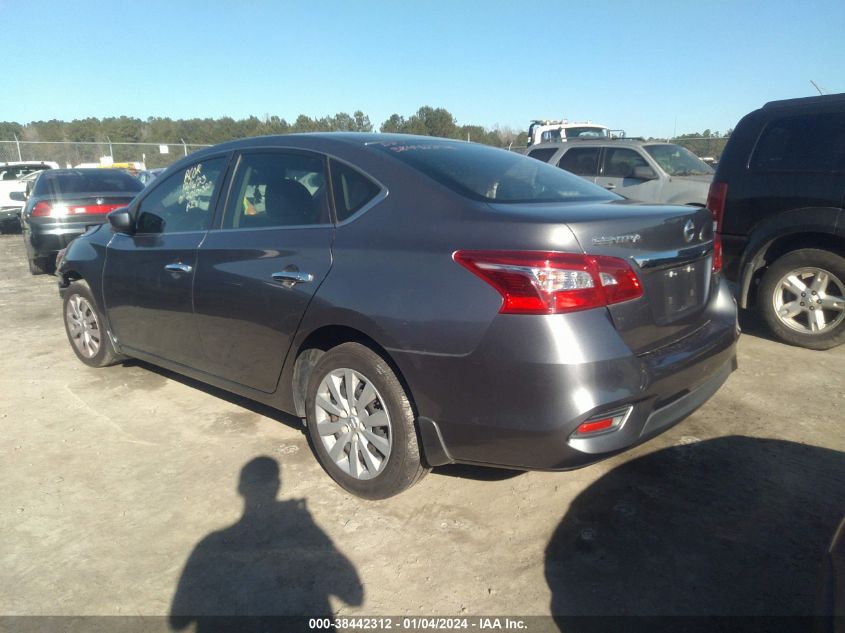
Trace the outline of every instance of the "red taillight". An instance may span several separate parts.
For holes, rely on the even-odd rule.
[[[712,268],[713,272],[718,272],[722,269],[723,263],[723,259],[722,238],[721,233],[714,232],[713,241],[713,253]]]
[[[504,299],[500,313],[519,314],[553,314],[588,309],[637,298],[642,295],[642,289],[638,278],[628,263],[624,260],[612,257],[554,252],[520,251],[456,251],[452,258],[495,288]]]
[[[52,207],[48,202],[40,201],[33,206],[32,215],[34,217],[41,217],[50,216],[52,211]]]
[[[721,232],[726,200],[727,188],[727,183],[714,181],[710,184],[706,205],[712,216],[715,223],[714,228],[717,232]]]
[[[106,214],[117,208],[124,206],[126,204],[106,204],[84,205],[66,205],[58,204],[54,206],[47,202],[41,201],[35,205],[32,212],[32,216],[37,217],[43,217],[47,216],[58,217],[62,217],[78,215],[97,215]]]
[[[722,242],[721,233],[726,201],[727,189],[727,183],[713,181],[710,186],[706,205],[713,218],[714,239],[713,244],[714,249],[713,254],[713,272],[721,271],[723,262],[722,253]]]

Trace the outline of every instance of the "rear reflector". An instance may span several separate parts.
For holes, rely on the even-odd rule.
[[[616,431],[624,424],[632,409],[630,406],[624,409],[602,414],[591,418],[586,421],[579,426],[572,435],[572,437],[580,437],[596,435]]]
[[[640,282],[630,265],[620,258],[569,253],[537,251],[455,251],[453,259],[496,289],[503,298],[501,313],[516,314],[554,314],[595,308],[636,298],[643,294]]]

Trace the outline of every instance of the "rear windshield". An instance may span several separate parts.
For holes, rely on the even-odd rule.
[[[143,189],[143,184],[136,178],[122,171],[115,169],[95,169],[93,170],[51,170],[43,173],[38,179],[34,188],[33,195],[57,195],[87,193],[129,193],[133,194]]]
[[[378,149],[411,166],[441,184],[466,197],[482,201],[503,203],[544,202],[565,202],[585,200],[611,200],[619,197],[602,188],[548,164],[516,153],[472,143],[441,141],[388,141],[372,144]]]

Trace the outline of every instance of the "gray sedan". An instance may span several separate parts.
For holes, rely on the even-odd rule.
[[[134,356],[302,417],[316,457],[335,482],[362,498],[384,498],[408,488],[432,467],[455,462],[494,465],[520,469],[572,469],[600,460],[651,438],[680,421],[711,397],[735,368],[736,306],[720,273],[720,247],[707,209],[636,204],[556,168],[514,153],[452,140],[399,135],[317,134],[244,139],[203,150],[172,165],[125,208],[109,214],[109,224],[78,238],[60,255],[58,273],[68,340],[82,363],[101,367]]]

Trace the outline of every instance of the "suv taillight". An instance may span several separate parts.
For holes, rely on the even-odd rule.
[[[630,265],[625,260],[613,257],[554,252],[522,251],[468,251],[455,251],[453,259],[496,289],[503,298],[501,313],[518,314],[551,314],[583,310],[634,299],[642,295],[640,282]]]
[[[713,181],[710,186],[706,205],[713,218],[714,238],[713,269],[714,273],[720,271],[722,267],[722,239],[721,234],[723,222],[727,191],[727,183]]]

